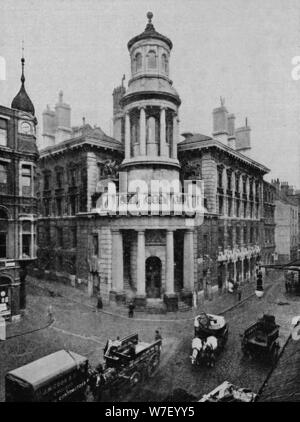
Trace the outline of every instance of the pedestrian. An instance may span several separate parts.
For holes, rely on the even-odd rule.
[[[100,293],[99,292],[97,299],[97,308],[98,310],[103,308],[103,303],[102,298]]]
[[[236,290],[238,301],[241,301],[242,295],[242,290],[240,284],[237,284]]]
[[[133,318],[134,314],[134,311],[135,307],[133,301],[130,301],[129,305],[128,306],[128,316],[129,318]]]
[[[155,341],[162,340],[162,337],[159,331],[160,330],[155,330]]]
[[[48,312],[47,310],[49,323],[50,325],[54,320],[53,310],[52,305],[49,305],[48,308]]]

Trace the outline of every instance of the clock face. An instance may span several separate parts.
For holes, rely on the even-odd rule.
[[[25,134],[29,134],[32,133],[32,128],[30,123],[25,121],[24,120],[21,124],[21,132]]]

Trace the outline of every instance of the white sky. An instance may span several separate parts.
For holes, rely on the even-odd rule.
[[[6,81],[0,81],[0,103],[9,106],[20,86],[20,69],[21,41],[25,40],[26,76],[26,88],[35,106],[38,120],[42,121],[41,114],[47,103],[54,107],[60,89],[64,90],[64,100],[72,106],[72,125],[80,124],[84,115],[89,123],[99,125],[110,135],[112,112],[112,92],[114,87],[120,84],[122,74],[126,74],[126,86],[130,75],[130,66],[127,45],[128,40],[143,31],[147,23],[146,14],[150,9],[154,14],[153,22],[157,31],[169,37],[173,43],[170,67],[171,77],[182,100],[180,111],[181,132],[188,131],[212,134],[212,109],[219,105],[219,96],[225,96],[227,110],[236,114],[236,127],[243,125],[246,115],[252,130],[253,157],[272,170],[267,179],[278,177],[300,188],[300,81],[294,81],[291,76],[292,66],[291,61],[294,56],[300,56],[300,0],[148,0],[0,0],[0,55],[6,59]]]

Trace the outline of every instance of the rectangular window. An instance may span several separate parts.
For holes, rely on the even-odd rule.
[[[44,190],[49,190],[50,184],[50,176],[51,175],[47,174],[44,177]]]
[[[239,176],[236,176],[235,183],[235,189],[238,194],[239,192]]]
[[[220,170],[218,170],[218,187],[221,188],[223,187],[223,182],[222,178],[223,172],[220,168]]]
[[[232,214],[232,199],[230,198],[228,198],[228,216],[231,216]]]
[[[63,246],[63,229],[60,227],[58,227],[57,230],[57,246],[62,248]]]
[[[49,199],[45,199],[44,202],[44,206],[45,216],[49,216],[50,214],[50,201]]]
[[[76,198],[77,197],[74,196],[70,197],[70,213],[71,215],[75,215],[76,213]]]
[[[35,233],[36,229],[34,223],[31,221],[22,221],[21,226],[21,254],[20,254],[22,259],[33,258],[35,257],[36,253],[35,247],[36,239],[36,235]]]
[[[61,216],[62,214],[62,197],[61,199],[60,197],[56,199],[56,211],[58,216]]]
[[[230,190],[232,189],[232,177],[231,173],[227,173],[227,189]]]
[[[95,234],[93,236],[93,254],[97,256],[98,256],[99,250],[99,241],[98,236],[99,235]]]
[[[2,163],[0,163],[0,184],[7,184],[7,165]]]
[[[5,232],[0,231],[0,258],[7,258],[7,234],[6,230]]]
[[[7,146],[7,120],[3,119],[0,119],[0,145],[3,146]]]
[[[219,214],[222,215],[223,215],[224,212],[223,207],[223,197],[219,196]]]
[[[21,172],[21,195],[28,196],[32,196],[32,166],[28,165],[22,165]]]
[[[77,229],[78,228],[74,227],[71,229],[72,237],[72,248],[76,248],[77,246]]]
[[[236,216],[239,217],[240,215],[240,202],[238,199],[236,202]]]
[[[56,184],[58,189],[62,188],[63,184],[63,176],[62,172],[57,172],[56,175]]]
[[[70,172],[70,185],[72,186],[76,186],[76,169],[71,169]]]
[[[209,250],[207,249],[209,249],[208,244],[208,236],[206,233],[203,237],[203,252],[205,255],[208,254]]]

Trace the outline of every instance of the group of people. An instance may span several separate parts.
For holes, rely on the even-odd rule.
[[[242,292],[240,284],[236,282],[231,279],[229,279],[228,284],[228,292],[231,293],[235,293],[237,296],[239,301],[240,301],[242,296]]]

